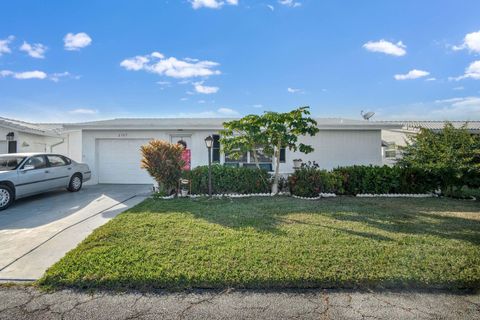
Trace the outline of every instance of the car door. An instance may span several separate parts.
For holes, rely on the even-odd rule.
[[[18,169],[18,184],[16,184],[17,194],[22,196],[34,194],[43,192],[52,189],[50,181],[49,169],[47,165],[47,158],[43,155],[39,155],[37,156],[33,156],[27,159],[23,165]]]
[[[71,169],[71,165],[69,165],[64,157],[57,155],[46,155],[48,165],[49,175],[49,180],[50,178],[52,188],[62,188],[67,187],[70,179]]]

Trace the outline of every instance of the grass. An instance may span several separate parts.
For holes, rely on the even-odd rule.
[[[181,199],[168,201],[149,199],[97,229],[89,237],[46,272],[39,284],[46,288],[99,288],[104,289],[209,288],[410,288],[480,289],[480,202],[449,199],[362,199],[346,197],[316,201],[307,201],[284,197],[227,200]]]

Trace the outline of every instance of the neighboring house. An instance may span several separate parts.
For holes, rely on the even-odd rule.
[[[382,130],[382,149],[383,163],[389,165],[394,164],[397,160],[401,158],[401,147],[406,146],[408,141],[410,141],[411,137],[416,135],[422,128],[430,130],[434,132],[440,132],[444,127],[447,121],[375,121],[376,123],[383,124],[394,124],[402,126],[398,129],[388,129]],[[455,128],[460,128],[467,122],[467,129],[471,134],[480,135],[480,121],[450,121]]]
[[[52,126],[64,139],[63,143],[52,147],[52,151],[66,155],[77,161],[87,163],[92,171],[92,180],[88,183],[153,183],[152,178],[140,166],[140,146],[152,139],[160,139],[175,143],[182,139],[191,151],[191,165],[194,167],[208,164],[208,155],[204,140],[207,136],[212,135],[214,139],[214,145],[212,157],[214,162],[234,166],[252,166],[254,162],[248,153],[240,160],[231,159],[228,155],[223,154],[219,141],[219,131],[223,129],[223,122],[233,119],[209,118],[179,118],[173,119],[164,118],[160,119],[118,119],[68,124],[63,124],[60,131],[57,124]],[[303,137],[302,142],[313,145],[315,151],[309,154],[297,152],[282,151],[280,169],[282,173],[293,172],[293,159],[299,158],[305,161],[316,161],[322,168],[331,169],[339,166],[356,165],[382,165],[381,136],[382,130],[392,130],[401,129],[401,125],[342,119],[316,119],[320,131],[315,137]],[[261,156],[262,166],[270,169],[275,165],[270,158]],[[38,125],[45,128],[49,125]]]
[[[51,152],[54,147],[63,144],[65,140],[59,130],[63,127],[60,125],[39,125],[0,117],[0,154],[6,153],[25,152]]]

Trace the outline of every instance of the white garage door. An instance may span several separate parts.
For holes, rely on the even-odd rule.
[[[98,142],[98,169],[99,183],[132,184],[152,184],[153,180],[145,170],[140,167],[141,157],[140,149],[141,145],[145,144],[150,140],[130,139],[100,139]]]

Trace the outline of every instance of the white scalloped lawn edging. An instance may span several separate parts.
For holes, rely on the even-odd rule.
[[[319,196],[315,197],[304,197],[293,195],[291,196],[294,198],[305,200],[318,200],[322,198],[332,198],[337,196],[336,194],[332,193],[320,193]]]
[[[157,199],[168,200],[173,199],[176,197],[173,195],[169,195],[171,196],[157,197],[155,198]]]
[[[437,197],[437,195],[432,193],[429,193],[425,194],[357,194],[356,197],[371,198],[379,197],[384,198],[426,198]]]
[[[275,196],[275,194],[269,193],[255,193],[253,194],[214,194],[213,193],[212,198],[239,198],[260,197],[271,197]],[[198,198],[207,197],[210,195],[206,194],[190,194],[185,197],[178,197],[181,198],[191,198],[193,199]],[[176,198],[174,197],[176,196],[172,195],[170,196],[160,197],[156,197],[156,199],[166,200],[170,200]],[[279,196],[289,196],[290,194],[286,192],[280,192],[276,195]]]

